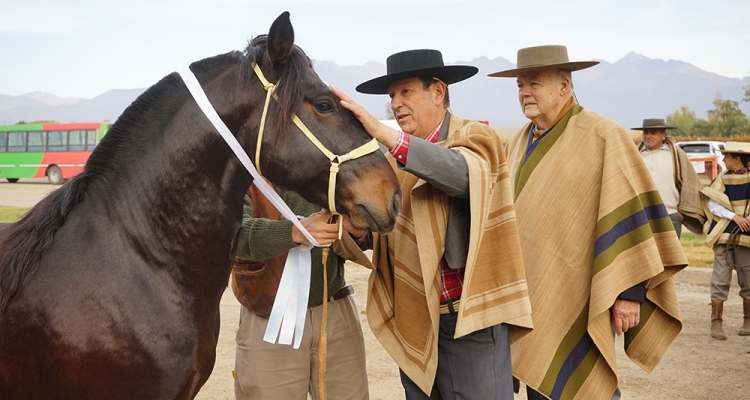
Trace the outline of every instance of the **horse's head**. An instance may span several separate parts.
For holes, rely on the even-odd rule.
[[[268,35],[255,38],[247,48],[247,65],[243,65],[243,72],[252,83],[251,90],[260,91],[266,96],[262,80],[266,79],[275,85],[267,116],[261,121],[262,107],[249,119],[253,122],[244,124],[236,136],[246,149],[253,149],[249,156],[255,161],[257,145],[258,123],[263,124],[261,148],[257,164],[261,173],[278,186],[295,191],[313,203],[329,208],[329,180],[331,176],[332,155],[342,156],[368,144],[372,139],[352,113],[342,107],[336,97],[314,71],[310,61],[303,51],[294,45],[294,33],[286,11],[272,25]],[[334,175],[336,211],[349,216],[353,227],[384,233],[391,230],[401,206],[401,193],[393,170],[380,150],[376,149],[338,164],[338,173]],[[302,124],[293,123],[293,115],[297,115]],[[313,135],[313,140],[302,132],[305,128]],[[258,74],[252,69],[257,65],[262,72]]]

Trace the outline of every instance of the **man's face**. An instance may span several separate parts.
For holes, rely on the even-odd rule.
[[[443,84],[438,82],[425,89],[420,78],[410,78],[393,82],[389,85],[388,92],[391,99],[391,108],[398,124],[404,132],[424,139],[432,132],[442,119],[445,111],[442,105],[444,93],[439,86]]]
[[[544,70],[540,71],[522,72],[517,76],[518,94],[520,105],[525,116],[529,119],[538,124],[537,121],[555,119],[562,106],[560,103],[563,98],[561,95],[562,86],[555,70]]]
[[[667,137],[665,129],[644,129],[643,134],[643,141],[646,148],[652,151],[656,150],[661,147],[664,142],[665,142]]]

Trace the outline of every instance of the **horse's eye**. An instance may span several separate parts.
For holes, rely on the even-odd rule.
[[[333,111],[333,106],[330,102],[324,101],[316,104],[316,108],[319,112],[324,113],[329,113]]]

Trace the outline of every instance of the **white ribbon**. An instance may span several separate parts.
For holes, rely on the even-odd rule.
[[[311,260],[309,251],[312,246],[303,246],[289,250],[285,266],[264,337],[265,342],[275,343],[278,337],[278,343],[287,345],[292,343],[291,337],[294,336],[294,348],[298,349],[300,345],[306,316],[311,274]],[[218,115],[208,99],[192,71],[188,69],[178,72],[197,104],[253,178],[253,182],[282,215],[293,223],[313,246],[321,246],[299,221],[297,217],[280,197],[260,175],[255,168],[247,154]]]

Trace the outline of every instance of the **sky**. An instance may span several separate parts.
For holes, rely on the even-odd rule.
[[[750,77],[750,0],[723,0],[712,2],[701,0],[633,0],[625,1],[579,0],[558,1],[546,0],[325,0],[311,1],[293,0],[0,0],[0,94],[15,96],[38,91],[66,98],[92,98],[112,89],[136,89],[149,87],[168,74],[183,69],[194,61],[235,50],[242,50],[253,36],[267,33],[272,22],[282,11],[289,11],[297,43],[314,61],[330,61],[340,65],[360,66],[373,61],[383,64],[390,54],[409,49],[430,48],[441,50],[446,63],[469,62],[477,57],[504,58],[515,63],[518,48],[549,44],[566,44],[571,61],[603,60],[613,63],[632,52],[656,59],[684,61],[710,72],[732,78]]]

